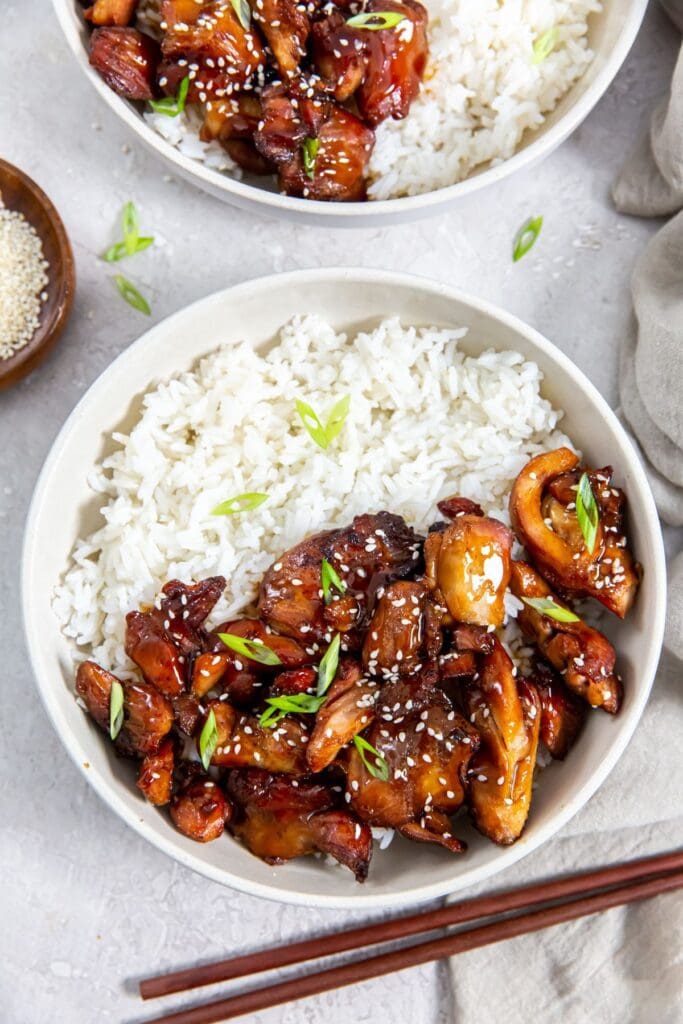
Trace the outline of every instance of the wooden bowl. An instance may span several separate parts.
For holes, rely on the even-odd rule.
[[[20,212],[32,226],[41,239],[44,257],[49,264],[46,301],[41,304],[40,324],[30,341],[8,359],[0,361],[0,390],[17,382],[37,366],[57,342],[65,326],[72,306],[75,289],[75,270],[72,249],[62,221],[52,202],[30,177],[14,166],[0,159],[0,197],[7,210]]]

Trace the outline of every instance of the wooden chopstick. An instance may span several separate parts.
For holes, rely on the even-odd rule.
[[[314,995],[435,960],[451,956],[588,915],[678,889],[683,887],[683,868],[674,872],[649,878],[600,892],[436,938],[411,946],[228,997],[154,1018],[146,1024],[212,1024],[259,1011],[290,1001]]]
[[[305,961],[428,932],[440,928],[498,914],[531,907],[536,904],[562,899],[683,867],[683,850],[641,859],[496,894],[483,896],[432,910],[297,942],[145,979],[139,985],[142,998],[149,999],[287,966]]]

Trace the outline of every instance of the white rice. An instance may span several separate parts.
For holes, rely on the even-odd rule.
[[[369,165],[369,198],[377,200],[432,191],[458,182],[478,170],[509,158],[518,148],[525,133],[537,130],[594,58],[587,41],[589,17],[603,9],[599,0],[421,0],[429,12],[430,61],[421,93],[403,121],[385,121],[377,130],[377,141]],[[196,135],[202,118],[190,109],[176,119],[146,111],[145,121],[187,156],[239,178],[242,173],[218,143],[202,144]],[[558,31],[554,50],[542,62],[534,63],[534,43],[550,30]],[[156,30],[159,0],[144,0],[138,15],[147,31]]]
[[[473,359],[458,348],[466,329],[404,328],[396,318],[350,339],[310,314],[283,327],[278,344],[264,357],[247,344],[221,347],[191,370],[158,386],[145,396],[141,416],[129,435],[113,435],[121,447],[92,472],[89,483],[102,499],[103,526],[75,546],[72,564],[56,594],[55,609],[67,635],[75,640],[77,660],[88,655],[115,671],[130,668],[123,651],[124,616],[130,609],[153,601],[163,582],[174,576],[186,581],[222,573],[229,583],[212,621],[239,614],[252,604],[263,572],[280,553],[315,530],[347,524],[355,514],[385,509],[402,515],[420,531],[437,518],[436,501],[456,492],[480,502],[486,510],[507,519],[507,498],[513,479],[531,456],[569,441],[556,427],[562,414],[540,395],[542,375],[537,365],[515,352],[488,351]],[[297,397],[311,404],[323,421],[336,401],[349,394],[350,411],[340,435],[326,451],[317,447],[302,425],[294,406]],[[213,516],[210,511],[220,502],[246,492],[265,492],[269,500],[253,511],[232,516]]]
[[[465,179],[476,169],[505,160],[515,153],[525,132],[537,130],[573,84],[584,72],[594,57],[586,41],[589,15],[602,9],[598,0],[457,0],[422,0],[429,12],[430,66],[421,92],[403,121],[385,121],[377,131],[377,142],[369,163],[370,197],[377,200],[432,191]],[[554,50],[541,63],[533,63],[533,43],[553,28],[558,34]]]

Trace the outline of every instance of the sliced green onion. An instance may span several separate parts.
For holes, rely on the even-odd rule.
[[[345,396],[333,406],[325,425],[321,421],[314,409],[307,403],[297,399],[296,404],[297,411],[306,430],[317,445],[325,451],[331,442],[339,435],[350,410],[350,396]]]
[[[534,41],[532,52],[532,64],[536,65],[542,63],[550,54],[555,49],[559,36],[559,30],[556,26],[545,32]]]
[[[113,681],[110,693],[110,736],[112,740],[116,739],[121,729],[124,719],[124,712],[123,708],[124,702],[124,693],[122,684],[118,681]]]
[[[533,598],[521,597],[526,604],[539,613],[557,621],[567,623],[580,621],[580,618],[570,610],[557,604],[552,597]]]
[[[117,289],[124,300],[135,309],[147,315],[151,315],[151,308],[146,300],[135,287],[131,282],[118,273],[114,278]]]
[[[325,604],[329,604],[332,598],[331,589],[333,587],[341,594],[345,593],[346,589],[346,584],[342,581],[334,568],[328,560],[323,557],[321,567],[321,581],[324,600]]]
[[[152,109],[157,113],[164,114],[171,117],[176,117],[184,111],[190,83],[190,78],[188,74],[183,79],[180,84],[176,97],[166,97],[158,101],[150,100],[149,102]]]
[[[588,552],[592,554],[594,550],[597,537],[599,518],[598,506],[592,490],[588,474],[584,472],[581,477],[576,495],[576,514]]]
[[[131,200],[124,205],[122,213],[122,224],[123,230],[124,246],[128,255],[132,255],[135,253],[139,235],[139,218],[135,204]]]
[[[231,4],[236,15],[241,25],[246,30],[250,29],[251,19],[251,11],[249,3],[245,0],[231,0]]]
[[[211,708],[202,729],[199,741],[199,752],[204,769],[208,771],[210,764],[218,742],[218,733],[215,714]]]
[[[533,247],[540,233],[543,223],[543,215],[535,218],[530,218],[520,227],[515,236],[513,244],[513,261],[517,262]]]
[[[251,640],[228,633],[218,633],[219,637],[226,647],[248,659],[264,665],[273,666],[281,664],[280,657],[260,640]]]
[[[376,31],[394,28],[406,19],[406,16],[398,12],[389,11],[385,12],[368,12],[359,14],[347,19],[346,24],[351,27],[361,29]]]
[[[338,436],[342,429],[349,412],[351,399],[349,395],[346,395],[335,404],[330,413],[325,426],[325,429],[328,445]]]
[[[353,741],[364,765],[369,773],[374,777],[386,782],[389,778],[389,768],[386,760],[379,752],[379,751],[360,735],[356,735]],[[369,753],[372,757],[372,762],[367,758]]]
[[[145,250],[154,244],[154,237],[148,236],[142,236],[137,239],[134,251],[130,252],[124,242],[115,243],[103,254],[102,259],[108,262],[117,262],[126,257]]]
[[[231,515],[255,509],[268,499],[268,495],[264,493],[254,492],[248,492],[234,497],[216,506],[211,512],[212,515]]]
[[[270,706],[263,712],[259,719],[259,723],[264,726],[273,726],[289,713],[316,714],[326,698],[303,693],[291,696],[285,695],[266,699],[266,704]]]
[[[313,181],[315,174],[315,168],[320,142],[319,138],[307,137],[302,144],[302,158],[305,174]]]
[[[335,677],[339,661],[339,655],[341,639],[341,635],[337,633],[329,646],[319,665],[318,674],[317,695],[320,697],[326,693]]]
[[[311,437],[320,448],[326,449],[328,445],[325,429],[317,415],[311,406],[304,402],[296,399],[296,407],[298,412],[304,426]]]

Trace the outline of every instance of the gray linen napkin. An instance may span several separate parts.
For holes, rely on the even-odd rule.
[[[636,265],[631,284],[637,328],[622,348],[620,367],[620,412],[644,458],[662,520],[674,526],[683,526],[683,211],[683,48],[674,72],[669,96],[653,112],[649,132],[629,157],[614,188],[614,200],[619,212],[649,217],[676,214],[652,239]],[[666,641],[668,648],[683,659],[683,551],[674,558],[669,569],[669,600]]]

